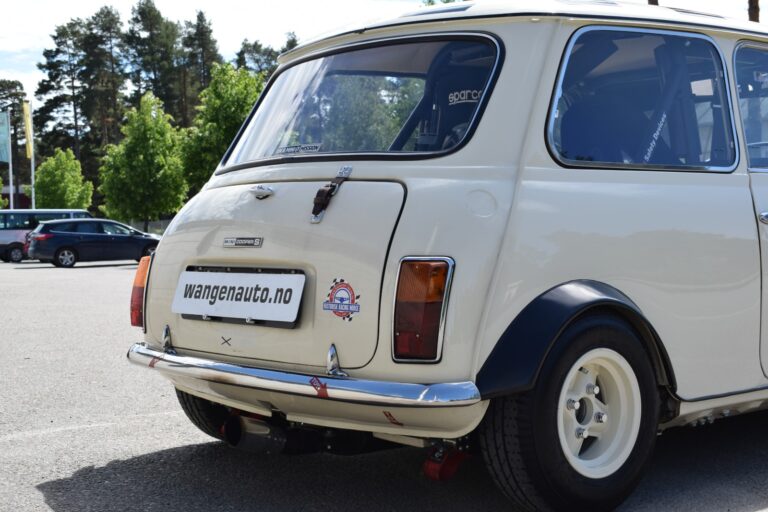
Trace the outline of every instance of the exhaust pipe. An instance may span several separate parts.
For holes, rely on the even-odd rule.
[[[231,446],[251,452],[273,454],[282,452],[285,448],[287,437],[284,430],[276,426],[254,418],[245,416],[231,416],[224,425],[223,432],[225,442]]]

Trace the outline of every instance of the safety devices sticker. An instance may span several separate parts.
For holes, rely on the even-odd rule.
[[[323,310],[330,311],[335,315],[343,320],[351,321],[356,313],[360,313],[360,305],[359,303],[360,295],[356,295],[352,286],[343,279],[335,278],[323,304]]]

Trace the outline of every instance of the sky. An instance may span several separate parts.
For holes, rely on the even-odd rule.
[[[393,17],[420,8],[422,0],[281,0],[275,1],[255,0],[154,0],[157,7],[165,17],[177,21],[194,20],[197,11],[202,10],[211,22],[222,55],[228,60],[232,60],[243,39],[256,40],[278,48],[284,43],[286,32],[294,31],[302,43],[349,26],[358,26],[374,20]],[[42,60],[43,49],[52,47],[51,35],[55,27],[77,17],[87,18],[104,5],[111,5],[119,11],[126,26],[135,0],[27,0],[20,2],[3,2],[3,17],[0,21],[0,79],[21,80],[30,99],[43,75],[35,66]],[[709,12],[735,18],[746,19],[747,0],[659,0],[661,5]],[[761,0],[761,9],[764,18],[768,21],[768,0]],[[618,0],[628,3],[646,3],[646,0]]]

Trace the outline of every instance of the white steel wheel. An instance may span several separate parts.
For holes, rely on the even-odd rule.
[[[575,321],[565,328],[549,352],[532,389],[521,393],[492,399],[478,434],[481,449],[491,475],[501,490],[522,509],[539,511],[612,510],[629,495],[640,480],[655,445],[660,406],[658,383],[646,346],[632,325],[612,314],[590,314]]]
[[[637,439],[641,421],[641,394],[637,378],[632,368],[624,357],[616,351],[605,348],[597,348],[588,352],[578,359],[567,374],[561,390],[557,414],[560,445],[567,460],[576,471],[586,477],[595,479],[604,478],[616,472],[628,459]]]

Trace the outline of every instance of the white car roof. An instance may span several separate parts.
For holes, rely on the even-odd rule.
[[[712,14],[664,6],[652,6],[645,4],[624,3],[610,0],[518,0],[473,2],[459,2],[425,7],[405,13],[399,17],[382,20],[363,26],[354,27],[349,30],[308,42],[282,55],[279,62],[291,60],[296,56],[303,55],[325,45],[331,40],[341,36],[355,33],[362,34],[369,30],[386,27],[438,21],[457,20],[465,18],[477,18],[519,16],[566,16],[593,19],[603,19],[648,21],[695,26],[755,34],[760,38],[768,38],[768,32],[760,24],[743,20],[727,18]]]

